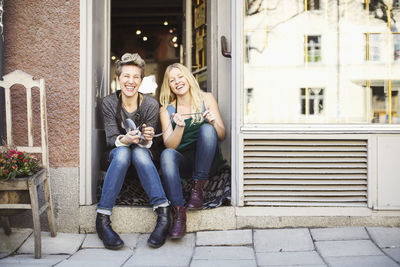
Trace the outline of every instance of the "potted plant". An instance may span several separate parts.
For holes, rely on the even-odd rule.
[[[30,203],[30,198],[29,191],[25,190],[1,190],[7,186],[8,189],[11,182],[19,178],[32,176],[41,170],[40,161],[30,154],[25,152],[18,151],[11,149],[7,149],[7,150],[0,152],[0,204],[26,204]],[[24,210],[20,209],[9,209],[5,210],[0,210],[0,216],[7,216],[14,215]]]

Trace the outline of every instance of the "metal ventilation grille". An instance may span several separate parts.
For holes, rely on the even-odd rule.
[[[243,187],[244,195],[244,204],[248,206],[256,205],[261,206],[367,206],[367,140],[298,140],[244,139],[243,171],[244,183]]]

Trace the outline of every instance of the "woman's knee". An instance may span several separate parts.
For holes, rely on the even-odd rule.
[[[207,140],[208,141],[217,140],[217,133],[215,129],[212,125],[208,123],[204,123],[204,124],[200,126],[198,134],[198,138],[201,139]]]
[[[163,161],[167,162],[175,159],[175,156],[177,152],[175,149],[167,148],[163,150],[161,154],[161,158],[160,158],[163,163]]]
[[[146,148],[142,148],[142,147],[137,146],[132,149],[132,159],[133,163],[137,166],[141,166],[142,167],[151,164],[153,164],[150,153]]]
[[[119,166],[129,166],[131,162],[130,159],[130,148],[128,147],[117,147],[111,152],[112,154],[111,162],[114,164],[116,164]]]

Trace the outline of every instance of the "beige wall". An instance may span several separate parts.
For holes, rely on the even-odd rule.
[[[17,69],[27,72],[37,78],[44,78],[46,83],[48,118],[50,162],[51,167],[79,167],[79,54],[80,50],[79,43],[79,19],[80,13],[78,0],[37,0],[33,1],[19,0],[4,1],[4,18],[5,50],[4,75]],[[16,140],[22,140],[25,135],[22,131],[18,131],[19,127],[24,127],[24,123],[13,127]],[[17,110],[21,107],[17,104]],[[20,97],[21,102],[25,101]],[[15,121],[20,120],[15,117]]]

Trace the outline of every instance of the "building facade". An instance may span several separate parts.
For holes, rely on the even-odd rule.
[[[203,66],[193,70],[200,75],[202,84],[216,96],[228,131],[227,138],[221,145],[232,170],[231,206],[189,214],[188,229],[192,231],[208,229],[229,229],[251,227],[367,225],[400,225],[400,127],[398,94],[400,86],[400,37],[399,33],[400,7],[399,1],[295,0],[273,1],[254,0],[240,1],[218,0],[199,1],[183,0],[184,29],[182,52],[178,59],[192,67],[197,59],[189,55],[193,43],[199,45],[191,37],[197,28],[192,28],[192,4],[195,8],[205,2],[207,34],[202,36],[205,49],[193,50],[202,53]],[[59,230],[65,232],[94,232],[95,195],[99,170],[100,152],[103,146],[101,124],[97,119],[99,100],[110,92],[110,37],[110,16],[112,0],[45,0],[31,1],[15,0],[4,3],[5,75],[17,68],[46,81],[47,93],[50,162],[53,196]],[[150,232],[154,216],[148,207],[117,207],[113,216],[124,218],[116,221],[115,229],[128,232]],[[122,224],[136,219],[149,224],[145,226]],[[222,36],[228,40],[225,47]]]

